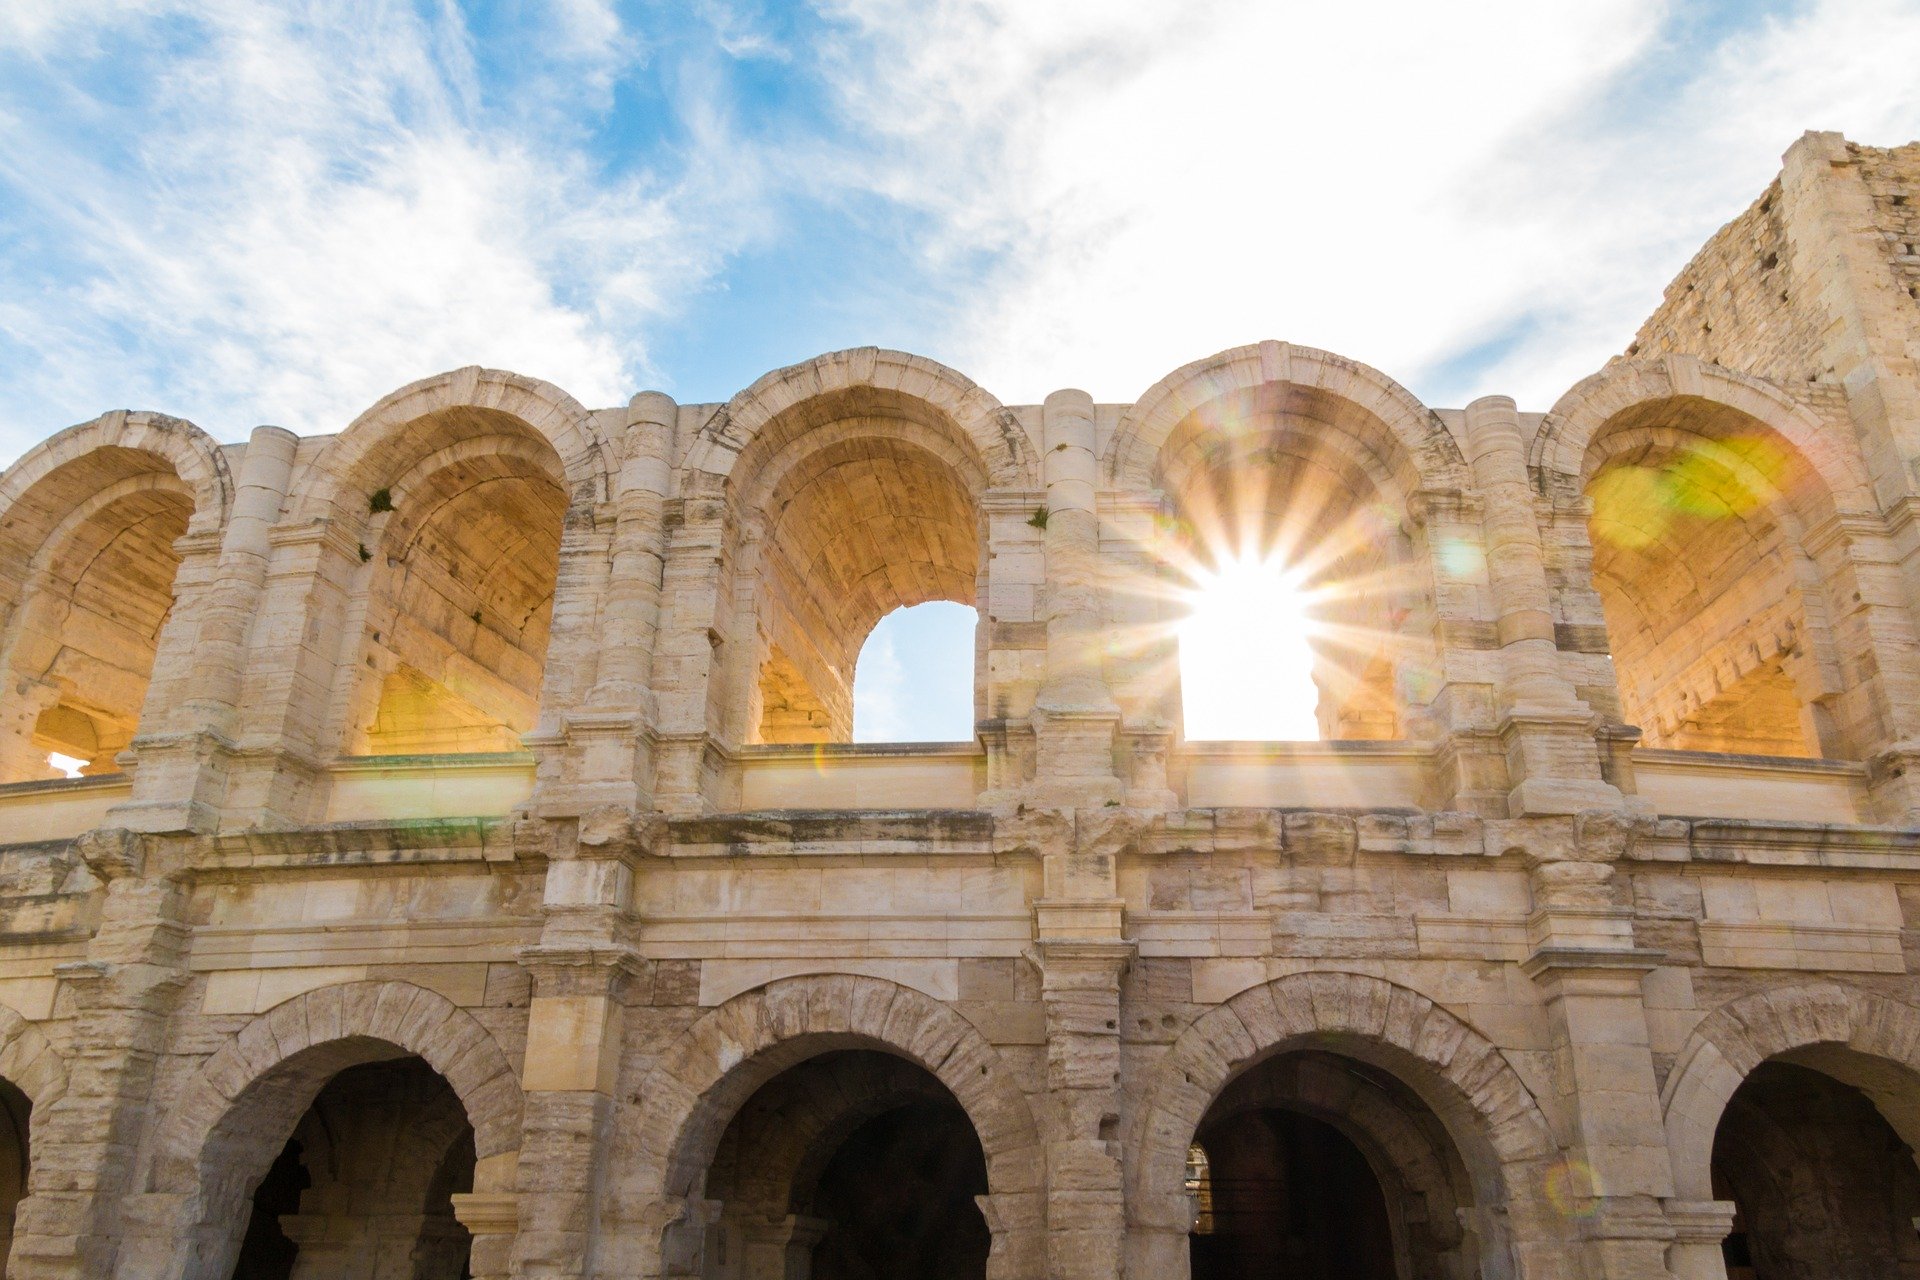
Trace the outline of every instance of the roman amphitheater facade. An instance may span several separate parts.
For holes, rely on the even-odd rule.
[[[330,437],[262,427],[233,445],[160,413],[114,412],[53,435],[0,478],[0,1211],[10,1280],[909,1277],[1086,1280],[1294,1275],[1407,1280],[1920,1277],[1920,145],[1883,151],[1809,133],[1761,199],[1707,243],[1626,352],[1537,412],[1496,396],[1437,411],[1361,362],[1272,341],[1197,360],[1122,405],[1067,390],[1018,406],[929,359],[865,348],[771,372],[722,406],[647,394],[597,410],[534,378],[470,367],[403,387]],[[1314,662],[1321,742],[1198,742],[1183,735],[1171,579],[1216,523],[1321,531],[1303,550],[1333,591]],[[850,745],[853,659],[883,614],[934,599],[977,608],[971,742]]]

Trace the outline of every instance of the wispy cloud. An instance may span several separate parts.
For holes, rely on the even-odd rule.
[[[581,0],[559,4],[527,46],[528,72],[508,86],[484,83],[471,36],[452,7],[424,13],[399,3],[289,8],[232,1],[212,6],[99,5],[82,21],[72,7],[14,13],[3,63],[19,73],[0,107],[11,118],[0,138],[0,177],[11,197],[4,235],[37,268],[0,285],[0,339],[15,365],[1,427],[10,454],[66,420],[115,406],[166,407],[231,437],[264,420],[307,431],[336,429],[382,394],[411,379],[464,363],[491,363],[550,378],[598,404],[622,401],[647,369],[646,329],[751,234],[756,215],[753,147],[728,143],[722,112],[704,115],[710,132],[690,154],[611,173],[577,119],[639,50],[607,8]]]
[[[793,359],[850,340],[920,347],[1017,402],[1068,384],[1125,401],[1186,360],[1267,336],[1323,346],[1377,365],[1438,404],[1498,389],[1540,408],[1622,346],[1700,241],[1756,195],[1803,128],[1832,128],[1880,144],[1920,135],[1920,0],[1593,0],[1276,4],[1268,0],[818,0],[700,0],[691,6],[564,0],[464,9],[445,0],[273,3],[263,0],[14,0],[0,11],[0,460],[69,422],[116,406],[164,408],[235,439],[257,422],[331,431],[398,384],[475,361],[552,379],[589,402],[615,404],[644,384],[718,398],[752,381],[767,350]]]
[[[1609,0],[1572,7],[1503,0],[1471,4],[1278,5],[1252,0],[1112,6],[954,0],[933,7],[893,0],[845,0],[868,74],[845,79],[844,106],[895,144],[873,180],[894,199],[939,210],[943,235],[925,249],[933,271],[984,246],[997,261],[950,327],[951,357],[1005,398],[1029,400],[1068,382],[1123,401],[1184,361],[1269,335],[1326,347],[1375,364],[1445,402],[1496,389],[1541,406],[1624,345],[1668,278],[1709,232],[1760,192],[1785,146],[1805,128],[1840,128],[1873,142],[1902,141],[1920,132],[1920,6],[1900,0],[1826,0],[1771,17],[1759,6],[1677,8],[1654,0]]]

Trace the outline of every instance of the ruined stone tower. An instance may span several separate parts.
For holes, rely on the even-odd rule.
[[[53,435],[0,478],[0,1212],[10,1279],[798,1278],[1598,1280],[1920,1276],[1920,522],[1920,144],[1885,151],[1809,133],[1759,200],[1708,242],[1625,352],[1546,408],[1495,397],[1435,411],[1365,364],[1272,341],[1197,360],[1122,406],[1069,390],[1017,406],[926,358],[862,348],[773,372],[720,406],[649,393],[597,410],[536,379],[470,367],[401,388],[331,437],[266,428],[222,446],[182,419],[120,410]],[[1313,559],[1328,602],[1312,655],[1320,742],[1217,742],[1183,734],[1172,577],[1217,525],[1324,530]],[[853,660],[882,615],[933,599],[977,609],[971,741],[850,745]]]

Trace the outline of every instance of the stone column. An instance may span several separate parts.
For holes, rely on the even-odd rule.
[[[657,718],[654,789],[654,807],[673,814],[696,814],[709,810],[720,784],[713,718],[713,684],[719,670],[716,651],[722,637],[718,627],[722,585],[726,575],[726,509],[723,480],[705,476],[707,493],[683,495],[667,505],[667,553],[662,572],[662,616],[652,671]]]
[[[1509,786],[1504,747],[1497,726],[1495,686],[1498,680],[1499,654],[1491,647],[1490,627],[1474,606],[1484,587],[1482,505],[1476,498],[1453,490],[1424,490],[1413,495],[1408,513],[1434,578],[1436,643],[1439,651],[1441,685],[1431,704],[1438,740],[1437,773],[1443,807],[1473,812],[1485,817],[1502,817],[1506,814]]]
[[[184,850],[123,829],[99,828],[80,837],[76,846],[94,874],[106,883],[100,922],[83,959],[57,966],[64,1001],[71,1001],[75,1027],[66,1092],[34,1126],[34,1192],[18,1206],[9,1276],[13,1280],[97,1280],[113,1273],[123,1224],[123,1199],[131,1190],[137,1146],[152,1115],[150,1100],[157,1061],[164,1050],[166,1025],[186,980],[186,896],[177,874]]]
[[[1732,1201],[1693,1202],[1670,1200],[1666,1203],[1667,1216],[1676,1231],[1668,1266],[1675,1280],[1727,1280],[1722,1245],[1732,1228],[1736,1207]]]
[[[235,499],[225,533],[203,567],[184,558],[176,576],[174,617],[163,631],[136,746],[140,763],[131,800],[112,812],[114,824],[146,831],[210,830],[216,824],[227,781],[227,760],[233,750],[251,639],[260,615],[271,549],[270,538],[287,494],[299,438],[280,427],[260,426],[252,433],[237,474]]]
[[[237,718],[236,750],[230,769],[225,814],[250,825],[299,824],[314,821],[324,812],[328,783],[326,765],[339,751],[341,742],[329,739],[335,678],[343,661],[352,661],[362,642],[351,605],[371,580],[370,548],[360,541],[361,534],[330,518],[275,526],[268,535],[271,551]]]
[[[518,1195],[511,1193],[477,1192],[455,1193],[451,1198],[455,1219],[469,1231],[472,1241],[468,1268],[473,1280],[506,1280],[509,1274],[509,1257],[518,1227]]]
[[[1590,813],[1551,824],[1529,823],[1524,851],[1531,871],[1534,911],[1529,920],[1530,954],[1522,968],[1540,988],[1548,1009],[1553,1051],[1553,1084],[1572,1136],[1562,1189],[1565,1211],[1580,1219],[1588,1274],[1598,1280],[1666,1280],[1665,1253],[1674,1233],[1662,1203],[1674,1193],[1641,984],[1662,954],[1635,946],[1632,908],[1615,900],[1614,871],[1632,838],[1634,820],[1619,811]]]
[[[645,854],[646,840],[627,809],[610,806],[585,814],[576,824],[524,823],[520,837],[548,845],[545,918],[540,942],[522,952],[521,961],[533,978],[522,1083],[525,1095],[512,1275],[517,1277],[572,1280],[590,1274],[606,1158],[618,1086],[623,1024],[620,988],[638,968],[622,926],[633,901],[634,861]]]
[[[1015,839],[1041,852],[1045,895],[1033,904],[1047,1039],[1047,1251],[1049,1280],[1110,1280],[1121,1273],[1126,1228],[1120,1137],[1123,1095],[1120,1072],[1120,1008],[1122,980],[1135,948],[1124,936],[1124,905],[1117,893],[1117,857],[1139,834],[1142,819],[1132,810],[1105,808],[1033,815]]]
[[[564,709],[554,743],[553,768],[543,770],[535,810],[549,816],[580,814],[602,804],[649,807],[653,785],[652,732],[657,718],[652,680],[656,641],[660,631],[666,544],[666,515],[678,409],[673,400],[660,392],[642,392],[630,401],[605,594],[588,636],[598,655],[597,679],[581,706]]]
[[[1105,635],[1099,603],[1099,530],[1095,499],[1096,447],[1093,401],[1084,391],[1061,390],[1046,398],[1043,420],[1047,498],[1044,535],[1047,607],[1046,678],[1036,697],[1037,773],[1032,796],[1042,806],[1097,805],[1122,799],[1123,786],[1115,771],[1113,753],[1120,713],[1105,682],[1101,658]]]
[[[1593,712],[1577,696],[1561,669],[1543,550],[1514,402],[1509,397],[1481,397],[1465,409],[1467,450],[1482,510],[1488,569],[1496,615],[1496,635],[1502,659],[1498,693],[1499,731],[1505,743],[1511,789],[1507,801],[1510,814],[1566,814],[1593,807],[1616,807],[1624,803],[1618,790],[1602,779]]]

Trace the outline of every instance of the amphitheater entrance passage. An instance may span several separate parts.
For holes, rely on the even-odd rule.
[[[738,1110],[723,1133],[705,1180],[711,1227],[698,1274],[713,1280],[978,1280],[985,1276],[992,1238],[976,1199],[988,1191],[985,1157],[973,1125],[956,1099],[930,1072],[904,1059],[872,1050],[835,1050],[794,1065],[759,1088]]]
[[[1214,1102],[1195,1134],[1188,1161],[1188,1190],[1193,1209],[1190,1254],[1192,1280],[1403,1280],[1478,1276],[1478,1248],[1463,1233],[1460,1212],[1473,1204],[1462,1164],[1437,1116],[1390,1074],[1341,1055],[1304,1050],[1271,1059],[1233,1081]]]
[[[1733,1227],[1722,1248],[1728,1280],[1911,1280],[1920,1276],[1920,1177],[1913,1150],[1889,1122],[1890,1115],[1905,1123],[1920,1102],[1919,1080],[1893,1065],[1829,1047],[1790,1054],[1760,1064],[1736,1091],[1722,1115],[1714,1140],[1712,1174],[1715,1198],[1735,1205]]]
[[[453,1215],[451,1196],[472,1190],[475,1161],[474,1132],[453,1089],[423,1060],[410,1056],[348,1067],[325,1083],[254,1190],[236,1262],[229,1274],[237,1280],[466,1280],[470,1237]]]

